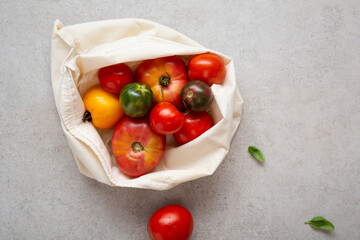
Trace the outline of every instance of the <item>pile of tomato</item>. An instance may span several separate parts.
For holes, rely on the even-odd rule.
[[[166,135],[173,135],[176,142],[182,145],[195,139],[214,125],[212,118],[207,112],[213,99],[213,95],[210,85],[219,84],[224,80],[226,73],[225,65],[221,57],[211,52],[192,56],[187,66],[180,57],[174,56],[145,60],[136,68],[135,73],[124,63],[109,66],[99,69],[98,76],[101,85],[94,86],[86,92],[83,99],[86,111],[83,117],[83,121],[91,121],[96,128],[103,129],[115,128],[112,137],[112,150],[121,171],[131,177],[137,177],[147,173],[158,164],[163,156],[165,149]]]

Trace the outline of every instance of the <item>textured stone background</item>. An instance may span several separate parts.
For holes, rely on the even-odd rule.
[[[192,239],[360,239],[360,21],[360,1],[216,1],[212,0],[186,1],[88,1],[48,1],[32,0],[12,1],[0,0],[0,19],[1,40],[0,129],[0,239],[147,239],[146,226],[148,219],[155,210],[167,204],[178,203],[188,208],[194,216],[195,226]],[[79,172],[61,129],[52,93],[50,78],[50,45],[53,22],[58,18],[66,25],[90,21],[124,17],[146,18],[174,28],[207,47],[222,52],[234,58],[239,88],[245,102],[242,122],[233,140],[230,152],[213,176],[186,183],[164,192],[136,189],[112,188],[82,176]],[[334,222],[336,232],[328,233],[309,228],[304,222],[319,214]],[[246,152],[249,145],[258,146],[268,159],[261,165]]]

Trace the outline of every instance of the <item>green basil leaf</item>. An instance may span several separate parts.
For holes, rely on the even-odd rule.
[[[323,229],[327,230],[334,231],[335,228],[333,224],[324,218],[320,216],[316,216],[318,217],[315,217],[311,220],[307,222],[305,222],[305,224],[309,224],[312,227],[319,229]]]
[[[265,157],[261,151],[257,148],[253,146],[250,146],[249,145],[248,150],[252,156],[261,162],[264,162],[265,161]]]

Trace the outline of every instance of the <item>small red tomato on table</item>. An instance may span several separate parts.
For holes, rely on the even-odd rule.
[[[180,112],[178,110],[175,106],[168,102],[162,102],[155,105],[150,114],[150,124],[153,130],[158,134],[166,135],[170,135],[173,134],[181,129],[184,123],[184,115]]]
[[[98,77],[101,85],[105,90],[112,93],[119,94],[124,86],[132,82],[133,82],[134,79],[132,70],[126,64],[122,63],[118,64],[117,64],[101,68],[98,73]]]
[[[115,128],[113,135],[111,144],[112,146],[112,151],[115,157],[121,171],[125,174],[132,177],[138,177],[147,173],[158,164],[163,156],[165,149],[165,136],[156,134],[151,128],[147,119],[143,118],[138,118],[124,117]]]
[[[214,125],[213,121],[209,114],[205,111],[201,112],[184,112],[185,120],[183,127],[178,131],[174,134],[174,138],[179,145],[182,145],[191,141],[198,137],[209,129]]]
[[[221,57],[215,54],[211,53],[200,54],[195,56],[190,59],[188,66],[188,72],[189,80],[198,80],[202,81],[206,83],[210,86],[213,84],[220,84],[224,80],[226,73],[226,68],[224,63]]]
[[[157,103],[166,101],[172,103],[176,108],[181,109],[182,105],[180,99],[180,92],[182,88],[187,82],[187,72],[186,67],[184,61],[180,58],[176,56],[170,56],[161,58],[146,60],[141,63],[138,67],[135,72],[135,81],[138,82],[143,83],[150,87],[153,93],[155,102]]]
[[[179,205],[168,205],[162,208],[161,208],[154,213],[150,219],[148,223],[148,232],[152,240],[186,240],[190,239],[193,229],[193,218],[190,212],[185,208]]]

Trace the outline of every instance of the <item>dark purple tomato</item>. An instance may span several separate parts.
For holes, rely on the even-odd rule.
[[[213,99],[213,94],[211,88],[205,83],[201,81],[195,80],[194,81],[190,81],[184,85],[182,89],[180,94],[181,100],[186,109],[193,111],[204,111],[209,108],[210,105]]]

